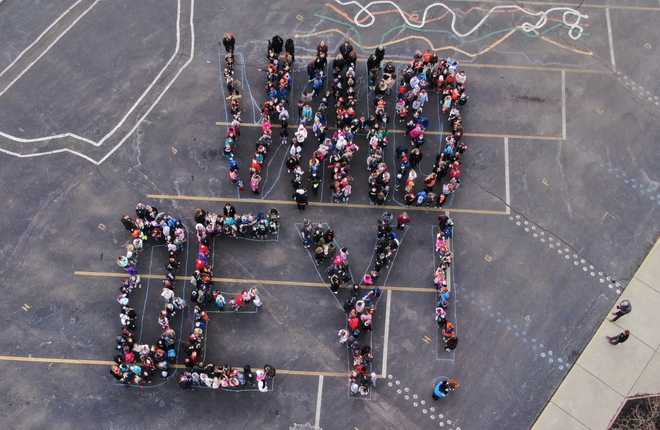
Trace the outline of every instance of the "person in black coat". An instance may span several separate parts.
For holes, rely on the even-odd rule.
[[[234,52],[235,44],[235,37],[233,33],[224,33],[224,37],[223,38],[222,43],[227,53],[232,53]]]
[[[279,35],[275,35],[271,40],[270,47],[273,51],[276,56],[278,56],[281,54],[283,46],[283,40]]]
[[[285,45],[285,52],[291,56],[291,62],[295,61],[295,52],[294,41],[290,38],[286,40]]]
[[[349,61],[352,59],[351,55],[354,49],[351,43],[347,40],[340,46],[339,50],[344,60]]]

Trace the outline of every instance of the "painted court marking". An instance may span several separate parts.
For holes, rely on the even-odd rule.
[[[316,405],[315,418],[314,424],[315,428],[319,428],[321,411],[322,402],[323,386],[324,377],[323,375],[319,375],[319,380],[318,385]]]
[[[554,71],[558,72],[562,70],[575,73],[598,74],[609,74],[609,71],[603,70],[569,67],[542,66],[538,65],[518,65],[512,64],[480,63],[463,62],[460,67],[467,68],[474,68],[519,70],[524,71],[544,71],[542,72]],[[408,64],[410,60],[405,60],[389,57],[385,57],[384,61],[396,64]],[[301,55],[295,57],[304,60],[312,60],[316,58],[315,56],[307,55]],[[366,61],[366,58],[358,58],[357,61]]]
[[[213,282],[221,283],[240,284],[279,286],[318,288],[328,288],[328,284],[313,282],[307,282],[284,280],[273,280],[234,278],[214,277]],[[125,278],[127,274],[118,272],[75,271],[73,276],[86,277],[111,278]],[[413,292],[414,293],[436,293],[434,288],[415,287],[399,286],[381,286],[380,288],[386,291]],[[141,275],[141,279],[165,279],[165,275]],[[190,275],[184,275],[187,277]]]
[[[473,132],[469,133],[464,133],[464,137],[472,137],[495,138],[500,139],[506,137],[513,139],[530,140],[555,141],[563,140],[563,136],[541,135],[527,135],[503,133],[490,133]],[[425,135],[440,136],[450,135],[452,133],[448,131],[437,131],[430,130],[425,131]],[[254,128],[261,128],[261,124],[257,123],[241,123],[241,127]],[[406,134],[407,132],[401,129],[390,129],[389,132],[396,134]],[[230,123],[225,121],[217,121],[215,125],[222,127],[226,127],[230,125]],[[288,128],[293,129],[297,129],[297,125],[290,124]],[[334,127],[328,127],[329,130],[334,130]]]
[[[566,76],[565,71],[562,70],[561,75],[561,80],[562,102],[562,139],[565,140],[567,131],[566,130]]]
[[[164,95],[178,78],[181,73],[187,68],[194,58],[195,37],[194,22],[194,12],[195,0],[190,0],[190,15],[191,49],[189,58],[179,69],[150,106],[123,138],[100,159],[96,160],[83,153],[67,148],[31,153],[20,153],[0,148],[0,152],[20,158],[29,158],[56,154],[66,152],[76,155],[96,165],[100,165],[122,146],[160,101]],[[0,136],[19,143],[38,143],[57,139],[70,138],[98,147],[102,146],[107,140],[111,138],[149,93],[179,54],[181,43],[181,0],[177,0],[176,46],[173,54],[151,83],[112,130],[97,142],[91,140],[70,132],[37,138],[24,139],[0,131]],[[94,5],[100,1],[96,0]],[[63,33],[57,40],[65,34]],[[83,16],[81,15],[76,22]],[[0,95],[4,94],[4,90]]]
[[[510,188],[510,170],[509,147],[509,142],[508,137],[504,137],[504,150],[505,172],[505,202],[506,206],[505,210],[506,214],[510,214],[511,208],[510,210],[511,205]]]
[[[315,207],[347,208],[370,209],[377,209],[383,211],[407,211],[436,213],[447,211],[455,213],[460,213],[486,215],[498,216],[507,214],[506,211],[474,209],[452,208],[443,208],[410,206],[402,207],[390,205],[376,205],[352,203],[343,204],[341,203],[319,202],[309,202],[308,207]],[[175,195],[148,194],[146,197],[152,199],[167,200],[190,201],[219,202],[264,204],[293,206],[297,203],[292,200],[274,200],[247,198],[223,197],[201,196]]]
[[[611,24],[610,9],[606,7],[605,12],[606,20],[608,36],[608,42],[610,55],[611,65],[614,72],[616,72],[616,65],[614,49],[613,42],[612,25]]]
[[[10,69],[34,46],[39,42],[48,31],[52,28],[65,16],[73,9],[83,0],[78,0],[73,4],[58,17],[40,34],[37,37],[33,42],[20,52],[18,56],[4,69],[0,73],[0,78]]]
[[[387,374],[388,350],[389,341],[390,325],[391,301],[391,296],[392,290],[387,290],[385,320],[384,338],[383,345],[383,349],[382,368],[381,377],[384,378]]]
[[[5,88],[0,91],[0,97],[6,93],[21,77],[31,69],[34,64],[35,64],[65,35],[93,8],[97,5],[100,0],[96,0],[86,9],[66,28],[50,44],[11,81]],[[0,76],[4,75],[15,63],[19,61],[26,52],[39,42],[40,39],[62,18],[70,12],[73,8],[79,4],[81,0],[79,0],[61,15],[43,32],[23,51],[19,55],[11,64],[0,73]]]
[[[84,359],[66,358],[48,357],[18,356],[0,355],[0,362],[23,362],[49,364],[75,365],[98,366],[111,366],[115,362],[107,360]],[[345,372],[317,371],[301,370],[281,369],[277,369],[277,375],[305,376],[320,377],[318,376],[329,377],[347,377],[349,373]],[[186,368],[184,364],[175,364],[174,367],[178,369]]]

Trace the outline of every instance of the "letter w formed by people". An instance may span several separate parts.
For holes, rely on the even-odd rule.
[[[370,398],[377,377],[376,373],[374,340],[374,329],[376,318],[376,308],[382,293],[381,287],[385,285],[394,266],[399,249],[403,244],[407,231],[407,227],[398,228],[394,225],[392,214],[386,212],[377,220],[376,239],[371,257],[360,279],[355,278],[352,269],[353,265],[349,263],[349,250],[341,245],[335,236],[335,232],[327,223],[314,223],[308,220],[296,225],[301,240],[321,281],[326,284],[346,318],[345,327],[340,328],[337,333],[339,342],[348,352],[350,375],[349,390],[351,395],[360,398]]]

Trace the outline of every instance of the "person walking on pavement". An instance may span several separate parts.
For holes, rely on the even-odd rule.
[[[624,331],[620,333],[616,336],[610,337],[611,336],[606,336],[610,344],[615,345],[625,342],[629,337],[630,332],[628,331],[630,330],[624,330]]]
[[[622,300],[617,306],[617,310],[611,314],[615,316],[609,320],[612,322],[617,321],[619,318],[631,312],[632,308],[631,304],[629,300]]]

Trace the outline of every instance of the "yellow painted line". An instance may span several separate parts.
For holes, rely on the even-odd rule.
[[[584,68],[572,67],[537,66],[529,65],[513,65],[499,64],[477,63],[463,62],[459,65],[463,68],[486,69],[502,69],[526,71],[555,72],[561,72],[561,71],[577,73],[598,74],[610,74],[611,72],[606,70],[588,69]],[[406,60],[387,58],[386,56],[385,62],[391,62],[395,64],[409,64],[411,61]],[[316,56],[302,55],[295,57],[305,60],[312,60],[316,58]],[[366,58],[359,58],[358,61],[366,61]]]
[[[446,211],[453,213],[459,213],[500,216],[507,215],[506,211],[474,209],[454,208],[421,207],[413,206],[374,205],[353,203],[344,204],[325,202],[309,202],[308,206],[313,207],[348,208],[355,209],[374,209],[378,210],[438,213]],[[149,194],[145,197],[152,199],[169,200],[190,201],[213,202],[248,203],[266,205],[278,205],[295,206],[296,202],[292,200],[276,200],[247,198],[225,197],[199,196]]]
[[[99,365],[104,366],[111,365],[115,362],[104,360],[78,359],[57,358],[49,357],[14,356],[0,355],[0,361],[9,362],[24,362],[37,363],[56,364],[79,365]]]
[[[296,287],[319,288],[328,288],[327,284],[315,282],[287,281],[237,278],[214,277],[213,281],[218,283],[233,284],[253,284]],[[75,271],[73,276],[88,277],[95,277],[100,278],[104,277],[115,278],[126,278],[126,273],[116,272]],[[399,286],[385,286],[380,289],[403,292],[428,293],[436,293],[434,288],[413,287]],[[144,274],[139,276],[143,279],[166,279],[163,275]]]
[[[99,366],[111,366],[115,362],[106,360],[78,359],[46,357],[18,356],[12,356],[0,355],[0,362],[21,362],[36,363],[51,364],[74,365]],[[346,377],[350,374],[346,372],[316,371],[302,370],[276,369],[277,376],[278,375],[312,376],[316,377],[320,376],[329,377]],[[184,364],[175,364],[173,367],[180,369],[186,368]]]
[[[527,140],[543,140],[552,141],[565,140],[560,136],[528,135],[513,134],[507,133],[489,133],[467,132],[463,134],[466,137],[493,138],[500,140],[504,138]],[[428,130],[424,132],[427,135],[442,136],[452,134],[447,131],[436,131]],[[254,123],[241,123],[241,127],[256,128],[260,128],[262,124]],[[217,126],[225,127],[231,125],[231,123],[223,121],[216,121]],[[406,134],[406,131],[401,129],[392,129],[388,132],[399,134]],[[287,128],[296,129],[299,127],[295,125],[289,125]],[[329,127],[330,130],[334,129],[333,127]],[[308,125],[307,128],[311,128]]]
[[[339,372],[317,371],[293,370],[276,369],[276,375],[285,374],[285,375],[306,376],[314,376],[319,377],[317,376],[332,377],[348,377],[350,373],[346,372]]]

